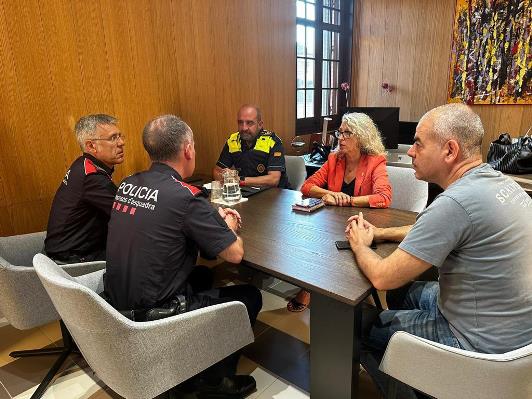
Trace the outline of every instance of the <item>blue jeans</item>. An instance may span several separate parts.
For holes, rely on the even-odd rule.
[[[387,386],[391,377],[377,370],[387,345],[392,335],[397,331],[405,331],[417,336],[453,347],[461,348],[461,345],[450,329],[447,321],[438,309],[437,302],[439,294],[439,283],[432,281],[416,281],[400,289],[388,292],[387,299],[390,310],[384,310],[377,315],[368,332],[363,336],[362,345],[361,362],[382,392],[386,392]],[[405,398],[416,398],[413,390],[403,384],[398,389],[398,397]],[[412,357],[415,362],[415,354],[413,353]]]
[[[459,341],[452,332],[447,321],[438,309],[437,302],[439,294],[439,286],[438,282],[417,281],[412,283],[404,294],[399,293],[399,299],[393,297],[393,291],[389,293],[392,299],[388,305],[394,309],[381,311],[364,342],[368,346],[377,350],[384,351],[392,335],[397,331],[405,331],[417,336],[452,347],[461,348]]]

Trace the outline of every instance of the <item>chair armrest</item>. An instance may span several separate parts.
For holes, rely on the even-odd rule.
[[[380,366],[380,370],[409,385],[439,399],[463,397],[472,398],[498,398],[503,397],[526,398],[532,388],[532,383],[529,377],[532,365],[532,356],[515,358],[505,358],[506,353],[498,355],[477,353],[451,347],[430,341],[402,331],[394,334],[390,340]]]
[[[217,352],[220,360],[229,354],[252,342],[254,338],[246,308],[242,302],[233,301],[227,303],[210,306],[161,320],[142,323],[135,323],[135,329],[141,333],[143,341],[145,339],[147,344],[157,347],[166,352],[168,347],[181,347],[179,357],[183,358],[183,352],[190,352],[192,358],[200,356],[209,356]],[[176,326],[179,326],[179,334],[176,334]]]
[[[104,291],[103,276],[105,272],[105,269],[101,269],[94,272],[81,275],[75,277],[76,281],[95,292],[99,294]],[[103,263],[105,267],[105,262],[103,262]]]
[[[43,250],[46,231],[5,237],[0,237],[0,256],[12,265],[16,266],[27,265],[31,265],[32,261],[33,255]]]
[[[66,271],[69,275],[73,277],[77,277],[86,274],[92,273],[99,270],[105,269],[106,265],[106,261],[96,261],[94,262],[89,262],[69,264],[60,265],[61,268]]]
[[[253,335],[245,306],[240,302],[230,302],[211,306],[161,320],[146,322],[133,322],[114,311],[110,316],[118,320],[117,328],[94,331],[76,331],[80,326],[68,326],[76,339],[83,355],[93,370],[117,392],[124,397],[149,397],[157,395],[153,381],[165,381],[165,390],[180,383],[204,370],[253,341]],[[108,363],[128,366],[127,374],[119,367],[103,367]],[[82,339],[83,335],[90,336],[91,344]],[[134,390],[139,386],[144,388],[142,392]]]

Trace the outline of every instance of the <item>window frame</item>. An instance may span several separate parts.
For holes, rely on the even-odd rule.
[[[305,118],[297,118],[297,93],[301,88],[298,89],[296,83],[296,135],[315,133],[321,131],[323,118],[328,116],[333,120],[328,124],[330,130],[339,127],[341,120],[342,112],[346,107],[346,98],[345,93],[340,87],[341,82],[348,82],[351,86],[351,61],[352,49],[354,0],[341,0],[340,5],[340,25],[331,24],[323,22],[323,0],[315,0],[315,21],[302,18],[296,16],[296,27],[300,25],[313,27],[315,30],[315,46],[314,89],[308,89],[314,92],[314,116]],[[322,84],[323,79],[322,75],[323,65],[323,30],[330,31],[339,32],[339,62],[338,87],[337,94],[338,114],[321,116],[323,87]],[[307,58],[298,56],[296,51],[296,82],[297,80],[297,60]]]

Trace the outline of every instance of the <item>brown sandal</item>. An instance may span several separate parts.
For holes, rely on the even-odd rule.
[[[287,310],[291,312],[301,312],[308,308],[308,307],[310,303],[310,295],[309,291],[301,290],[297,295],[288,302],[287,306]]]

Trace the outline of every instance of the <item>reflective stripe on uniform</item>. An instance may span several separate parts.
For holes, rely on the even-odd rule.
[[[276,145],[275,141],[273,137],[268,135],[263,135],[258,138],[254,147],[255,150],[260,151],[267,153],[269,153],[271,149]]]
[[[231,134],[228,140],[227,141],[229,152],[230,153],[240,152],[241,150],[241,144],[239,138],[239,131],[235,133]]]

